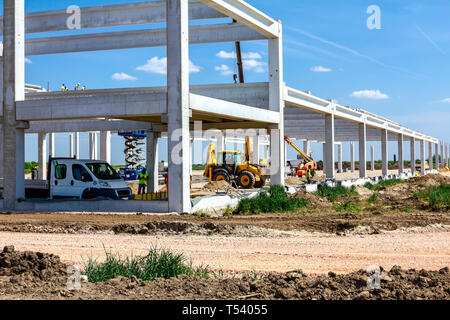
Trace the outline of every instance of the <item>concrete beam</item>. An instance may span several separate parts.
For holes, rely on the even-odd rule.
[[[99,131],[144,130],[148,130],[152,128],[152,124],[147,122],[123,120],[60,120],[56,121],[34,121],[30,123],[30,128],[25,132],[28,134],[44,132],[64,133],[69,132],[86,132],[98,130]]]
[[[211,115],[219,115],[230,119],[249,120],[256,122],[260,122],[274,124],[280,122],[280,113],[275,111],[267,110],[243,105],[223,100],[203,96],[195,94],[190,94],[190,106],[191,110]]]
[[[199,0],[203,3],[209,6],[243,24],[244,24],[268,38],[277,38],[281,35],[281,31],[279,28],[279,23],[242,0]]]
[[[146,1],[144,2],[128,3],[112,5],[85,7],[80,8],[80,14],[82,17],[80,24],[80,29],[98,28],[123,26],[162,23],[166,23],[166,5],[165,1]],[[63,31],[68,30],[68,19],[70,16],[66,10],[55,10],[51,11],[46,11],[29,13],[25,15],[26,25],[26,33],[33,33]],[[191,0],[189,3],[189,16],[190,20],[218,19],[227,17],[225,15],[201,3],[197,0]],[[0,34],[4,31],[0,26]],[[0,16],[0,22],[4,19]]]
[[[109,32],[63,36],[43,38],[26,39],[26,56],[81,52],[99,51],[138,48],[160,47],[167,45],[166,36],[166,29],[147,29],[143,30],[136,30],[113,32]],[[197,44],[216,43],[242,41],[264,40],[265,37],[243,25],[235,23],[228,23],[226,24],[221,24],[199,25],[190,27],[190,44]]]
[[[168,170],[169,180],[168,191],[169,189],[169,210],[174,212],[183,213],[190,213],[191,210],[189,166],[191,162],[189,158],[190,154],[189,112],[190,108],[189,83],[189,34],[184,30],[188,30],[188,2],[181,0],[167,0],[167,73],[167,94],[169,166]]]
[[[157,92],[137,95],[125,94],[116,94],[88,97],[90,96],[79,96],[53,99],[31,100],[21,101],[17,103],[17,119],[31,121],[60,120],[114,117],[136,117],[152,115],[159,115],[167,112],[166,99],[167,101],[167,93]]]

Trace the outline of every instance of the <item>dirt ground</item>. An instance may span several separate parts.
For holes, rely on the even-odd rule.
[[[105,299],[232,299],[332,299],[336,300],[415,299],[450,299],[450,275],[448,267],[437,271],[415,270],[406,270],[394,265],[389,271],[378,266],[377,283],[367,270],[362,269],[352,273],[340,275],[333,272],[320,276],[311,276],[298,269],[282,274],[244,274],[232,277],[212,276],[208,279],[181,276],[169,279],[159,279],[149,282],[145,282],[133,277],[129,279],[118,277],[102,283],[88,283],[85,279],[78,290],[69,290],[67,283],[68,278],[65,272],[68,266],[60,262],[59,257],[38,252],[17,252],[14,247],[8,246],[0,254],[0,298],[5,299],[88,299],[92,300]],[[378,286],[370,288],[367,283]]]
[[[126,215],[57,213],[53,214],[0,214],[0,247],[14,245],[17,250],[32,252],[24,254],[7,249],[0,257],[0,296],[4,298],[99,299],[191,299],[243,299],[247,298],[288,299],[449,299],[449,272],[444,268],[450,266],[450,213],[447,207],[438,211],[428,208],[425,200],[414,197],[414,193],[439,184],[450,184],[450,173],[410,179],[405,183],[373,191],[360,186],[357,190],[361,196],[344,196],[333,203],[317,196],[300,192],[296,197],[305,197],[309,202],[309,206],[296,213],[287,214],[227,215],[216,217],[193,215],[153,215],[131,214]],[[105,250],[122,256],[143,255],[154,245],[183,253],[195,265],[206,265],[219,274],[224,274],[227,279],[191,279],[183,277],[146,283],[128,279],[116,279],[103,284],[83,284],[82,290],[74,293],[66,290],[60,273],[64,266],[58,261],[83,267],[89,257],[99,260],[105,259]],[[374,265],[383,266],[385,279],[381,290],[369,292],[363,284],[367,268]],[[359,212],[335,211],[334,205],[349,202],[359,207]],[[242,279],[241,273],[253,274],[260,274],[256,280],[251,277]],[[375,193],[378,199],[370,204],[367,199]],[[53,272],[59,273],[49,281],[45,278]],[[36,272],[25,272],[37,264]],[[400,270],[397,265],[413,270]]]

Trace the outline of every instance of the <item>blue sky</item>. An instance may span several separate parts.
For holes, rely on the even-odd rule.
[[[450,1],[444,0],[415,1],[397,0],[374,1],[358,0],[335,1],[329,0],[248,0],[248,2],[269,15],[283,22],[284,30],[285,80],[288,85],[301,90],[309,90],[318,97],[337,100],[340,104],[364,109],[387,117],[410,127],[440,138],[448,138],[450,116],[450,84],[449,80],[450,62]],[[78,81],[90,88],[109,88],[165,85],[165,75],[160,73],[164,65],[165,47],[142,49],[30,57],[26,72],[26,82],[46,87],[49,81],[51,90],[58,90],[63,82],[71,89]],[[234,49],[234,43],[191,46],[190,58],[193,64],[190,82],[195,84],[210,83],[231,83],[234,70],[234,59],[227,58]],[[267,46],[265,42],[243,42],[242,47],[247,59],[246,82],[267,81]],[[46,0],[34,1],[26,0],[26,12],[59,9],[64,9],[71,5],[90,6],[93,1],[52,1]],[[370,15],[365,12],[373,3],[381,8],[381,30],[368,30],[366,23]],[[113,137],[113,163],[123,163],[122,149],[123,141],[120,137]],[[27,160],[35,160],[37,156],[36,137],[30,135],[27,139]],[[67,151],[67,135],[57,135],[57,154],[64,155]],[[87,156],[87,135],[82,135],[82,155]],[[115,0],[101,0],[95,4],[111,4],[135,1]],[[312,146],[317,159],[321,159],[321,146]],[[348,159],[348,149],[344,145],[344,159]],[[89,30],[81,32],[96,32],[99,30]],[[108,30],[124,30],[117,27]],[[140,29],[148,26],[136,26]],[[31,36],[49,36],[40,34]]]

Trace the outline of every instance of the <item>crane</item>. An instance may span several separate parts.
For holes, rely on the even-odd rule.
[[[317,170],[317,164],[313,159],[312,157],[311,157],[298,147],[292,140],[285,136],[284,138],[285,142],[295,150],[304,160],[305,161],[301,162],[298,166],[292,168],[292,175],[301,177],[306,175],[306,170],[310,168],[312,175],[314,175],[316,170]]]

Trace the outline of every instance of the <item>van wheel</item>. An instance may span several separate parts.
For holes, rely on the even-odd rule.
[[[82,197],[82,199],[85,200],[89,200],[94,199],[98,197],[98,193],[95,191],[89,190],[91,189],[87,189],[83,192]]]

